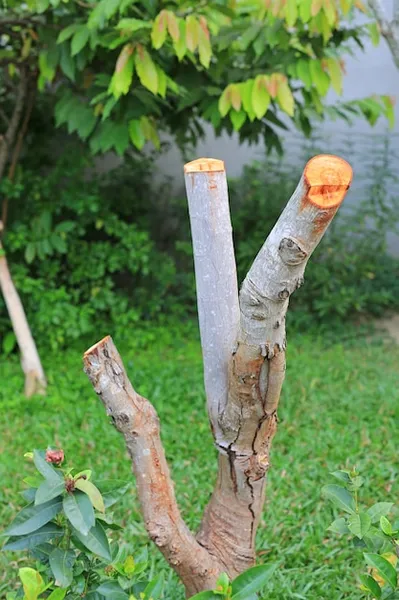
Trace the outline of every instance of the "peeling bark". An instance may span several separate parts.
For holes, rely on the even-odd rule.
[[[126,376],[122,362],[110,338],[106,338],[87,351],[84,357],[85,370],[119,431],[123,434],[136,473],[139,496],[148,533],[181,578],[189,595],[201,590],[212,589],[219,573],[225,570],[232,579],[253,564],[255,557],[255,538],[264,501],[266,477],[270,464],[270,452],[278,421],[277,410],[285,373],[285,319],[290,296],[302,284],[306,264],[339,207],[351,183],[352,169],[345,160],[329,155],[321,155],[314,158],[307,164],[298,186],[256,258],[244,281],[238,299],[226,180],[223,162],[212,159],[200,159],[185,166],[186,183],[194,250],[199,318],[204,361],[204,373],[209,415],[219,457],[218,477],[212,497],[204,512],[201,527],[196,539],[188,530],[179,513],[159,434],[158,418],[152,405],[134,391]]]

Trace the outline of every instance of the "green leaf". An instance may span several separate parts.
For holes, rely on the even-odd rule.
[[[150,22],[144,20],[132,18],[125,18],[120,20],[118,24],[116,25],[116,29],[125,30],[132,32],[145,28],[150,28],[152,27]]]
[[[305,89],[310,89],[312,84],[312,82],[309,65],[309,61],[305,59],[299,59],[296,66],[297,66],[297,72],[298,76],[303,82],[305,86]]]
[[[378,600],[381,596],[382,591],[379,585],[374,579],[371,575],[366,574],[362,574],[361,576],[360,574],[360,579],[366,591],[370,592],[373,596],[375,598]]]
[[[160,49],[163,45],[166,39],[167,31],[167,11],[163,10],[157,15],[154,21],[151,34],[152,45],[154,49]]]
[[[67,592],[67,590],[62,588],[58,588],[54,590],[53,590],[49,596],[48,596],[47,600],[63,600]]]
[[[226,88],[220,97],[218,105],[219,111],[222,117],[226,116],[231,106],[230,86],[227,86]]]
[[[232,110],[229,115],[235,131],[239,131],[242,126],[245,122],[247,117],[246,112],[243,110],[238,111]]]
[[[380,521],[381,516],[386,516],[391,510],[394,504],[390,502],[379,502],[370,507],[367,512],[371,519],[371,523],[376,523]]]
[[[116,581],[109,581],[104,583],[103,583],[96,589],[97,593],[111,600],[129,600],[129,596]]]
[[[369,530],[371,526],[371,521],[370,516],[366,513],[358,513],[348,516],[348,527],[351,532],[357,537],[362,540]]]
[[[50,566],[55,579],[58,586],[62,588],[66,588],[73,582],[73,566],[76,558],[75,553],[71,550],[66,550],[59,548],[55,548],[49,558]]]
[[[377,554],[371,553],[364,553],[364,557],[367,564],[378,571],[379,575],[395,590],[397,583],[397,574],[395,569],[390,562],[381,556]]]
[[[14,333],[12,332],[8,332],[4,337],[2,347],[3,345],[3,352],[5,356],[9,355],[12,351],[14,348],[16,344],[16,337]]]
[[[341,517],[333,521],[333,522],[328,528],[328,530],[333,532],[335,533],[344,534],[349,533],[349,529],[346,522],[345,518]]]
[[[180,62],[185,55],[187,50],[186,41],[186,24],[184,20],[180,18],[179,25],[179,39],[173,43],[173,47],[177,57]]]
[[[129,92],[133,78],[134,66],[133,45],[129,43],[124,46],[121,51],[117,60],[115,70],[109,85],[109,92],[113,94],[115,98],[119,98],[122,94],[125,95]]]
[[[94,507],[94,508],[100,512],[105,512],[105,508],[104,501],[102,497],[101,493],[95,485],[91,481],[84,479],[78,479],[75,483],[75,487],[85,493],[90,499],[91,503]]]
[[[37,488],[32,487],[22,491],[21,494],[28,503],[34,502],[35,497],[37,489]]]
[[[78,54],[82,50],[89,40],[90,32],[86,25],[81,25],[77,31],[73,35],[71,43],[71,55],[72,57]]]
[[[158,91],[158,76],[156,67],[151,57],[147,51],[142,47],[137,49],[135,56],[135,64],[138,76],[143,86],[150,90],[152,93],[156,94]]]
[[[61,498],[56,498],[38,506],[30,505],[22,509],[17,515],[12,523],[2,535],[15,536],[25,535],[35,531],[53,519],[60,511],[62,507],[62,502]]]
[[[370,36],[371,41],[374,46],[378,46],[380,41],[380,30],[378,25],[377,22],[373,22],[368,24],[368,25]]]
[[[329,473],[337,479],[347,484],[351,482],[351,477],[348,471],[343,470],[339,470],[337,471]]]
[[[18,574],[21,581],[23,585],[24,595],[25,600],[36,600],[45,587],[46,587],[42,578],[39,572],[31,568],[25,567],[19,569]]]
[[[274,564],[256,566],[247,570],[236,578],[232,583],[232,600],[248,600],[249,596],[261,590],[268,582],[278,565],[274,563]]]
[[[349,513],[355,513],[355,503],[353,498],[351,494],[343,487],[332,484],[322,487],[322,494],[340,508]]]
[[[74,528],[73,531],[79,541],[88,549],[95,554],[105,559],[106,560],[111,561],[111,556],[109,544],[107,537],[103,528],[99,522],[96,522],[95,526],[89,531],[87,535],[83,535],[81,532]]]
[[[196,18],[192,15],[188,15],[186,18],[186,46],[191,52],[195,52],[196,48],[198,47],[199,39],[199,30],[200,28],[199,23]]]
[[[64,535],[64,530],[55,524],[50,522],[34,532],[31,533],[24,536],[16,537],[11,537],[5,545],[4,544],[3,550],[29,550],[41,544],[50,540]]]
[[[279,83],[277,93],[277,100],[281,108],[285,112],[290,116],[294,116],[294,99],[290,88],[287,81],[283,81]]]
[[[89,531],[95,524],[95,518],[92,504],[88,496],[84,493],[79,491],[74,493],[66,495],[63,500],[63,508],[67,518],[74,528],[80,531],[83,535],[87,535]]]
[[[163,573],[161,573],[149,582],[144,591],[144,597],[153,600],[157,600],[161,598],[164,584],[164,580]]]
[[[40,484],[40,485],[36,492],[35,499],[35,505],[37,506],[47,502],[57,497],[65,491],[65,483],[63,479],[49,482],[47,480]]]
[[[395,112],[394,108],[395,104],[393,98],[389,96],[382,96],[381,99],[384,105],[385,109],[385,113],[388,120],[389,125],[391,129],[394,127],[395,123]]]
[[[290,28],[294,26],[296,22],[298,17],[298,13],[297,0],[287,0],[285,11],[285,15],[287,24]]]
[[[104,502],[105,508],[108,508],[114,505],[126,492],[131,486],[131,483],[123,480],[100,480],[95,482],[102,495]]]
[[[190,596],[190,600],[221,600],[221,598],[220,594],[216,594],[212,591],[203,591],[191,597]]]
[[[204,17],[201,17],[199,25],[198,49],[199,53],[199,58],[200,62],[206,69],[209,67],[212,54],[212,50],[209,31]]]
[[[132,142],[137,149],[141,150],[144,146],[146,140],[141,128],[141,124],[139,120],[130,120],[129,123],[129,135]]]
[[[36,248],[34,244],[32,243],[28,243],[25,249],[25,254],[24,252],[25,259],[28,264],[32,263],[36,255]]]
[[[61,49],[60,66],[62,71],[70,80],[75,81],[75,63],[70,53],[69,44],[62,44]]]
[[[390,522],[385,516],[381,516],[380,519],[380,525],[381,529],[385,535],[390,536],[392,536],[393,532],[392,526]]]
[[[81,26],[80,24],[76,23],[72,23],[72,24],[68,26],[59,33],[57,40],[57,44],[61,44],[62,43],[71,37]]]
[[[330,77],[332,86],[335,91],[338,95],[342,95],[342,72],[340,64],[338,60],[331,58],[327,58],[326,60]]]
[[[35,547],[31,550],[31,554],[33,558],[45,564],[49,564],[49,558],[55,546],[48,542],[39,545]]]
[[[260,119],[265,115],[269,107],[271,99],[269,94],[266,88],[266,81],[264,76],[260,75],[255,79],[252,91],[252,107],[257,118]]]
[[[330,86],[330,79],[323,69],[319,60],[310,60],[309,65],[312,82],[321,96],[324,96],[327,92]]]

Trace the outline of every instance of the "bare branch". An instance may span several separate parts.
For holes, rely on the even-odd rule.
[[[391,51],[392,56],[396,66],[399,70],[399,0],[395,0],[394,7],[394,16],[391,22],[387,18],[382,0],[369,0],[369,4],[374,14],[380,28],[382,34],[386,40]]]
[[[14,143],[24,106],[28,89],[28,80],[25,68],[21,68],[20,73],[20,77],[17,89],[14,109],[6,132],[2,141],[0,138],[0,180],[2,179],[10,151]]]
[[[172,481],[160,437],[160,430],[158,417],[154,408],[150,402],[136,393],[127,377],[121,358],[109,335],[84,353],[84,368],[96,392],[100,397],[108,414],[118,430],[124,437],[127,449],[132,460],[133,469],[136,476],[138,493],[146,528],[151,538],[180,577],[190,595],[205,588],[212,588],[220,571],[219,565],[198,543],[189,531],[180,514],[175,497]]]
[[[189,210],[194,254],[197,294],[197,299],[204,369],[205,386],[211,423],[216,440],[220,437],[218,418],[219,411],[226,405],[227,400],[229,363],[237,336],[239,320],[238,288],[230,216],[226,175],[223,161],[212,159],[199,159],[185,165],[185,179]]]

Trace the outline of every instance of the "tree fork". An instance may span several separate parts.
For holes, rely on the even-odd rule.
[[[277,427],[277,410],[285,373],[285,319],[290,296],[302,283],[306,264],[341,204],[351,183],[352,169],[344,159],[330,155],[319,155],[309,161],[295,191],[254,261],[238,293],[225,169],[222,160],[200,159],[185,165],[185,176],[193,243],[199,317],[208,413],[219,457],[218,477],[212,497],[205,511],[197,539],[189,532],[180,515],[159,434],[158,418],[151,404],[136,394],[126,376],[122,362],[110,338],[105,338],[84,354],[85,370],[118,429],[124,436],[137,478],[137,486],[148,533],[181,578],[188,595],[214,587],[218,574],[224,570],[232,578],[252,565],[255,559],[255,537],[264,501],[266,476],[270,463],[270,449]]]

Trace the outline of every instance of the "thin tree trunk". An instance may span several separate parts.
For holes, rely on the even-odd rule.
[[[22,115],[28,90],[28,79],[24,67],[21,67],[20,78],[16,93],[15,103],[12,115],[5,134],[0,136],[0,180],[3,178],[8,160],[10,154],[15,140]]]
[[[13,282],[1,241],[5,228],[8,210],[8,199],[4,198],[2,205],[2,219],[0,223],[0,288],[2,292],[21,354],[21,363],[25,378],[25,395],[29,397],[36,393],[44,394],[47,384],[37,349],[28,324],[26,316],[21,300]],[[30,100],[26,104],[26,99],[29,93],[28,84],[28,78],[25,68],[21,65],[20,74],[20,79],[17,91],[14,109],[4,136],[0,136],[0,181],[4,175],[9,156],[13,155],[8,176],[13,180],[17,163],[22,147],[23,139],[27,128],[33,105],[34,91],[31,92]],[[18,129],[22,118],[24,107],[26,107],[26,113],[18,134]]]
[[[351,183],[352,171],[347,162],[330,154],[314,157],[307,165],[298,186],[255,260],[243,284],[238,298],[226,179],[223,162],[210,159],[201,159],[184,166],[194,250],[198,307],[204,362],[204,375],[210,421],[219,455],[219,471],[213,495],[204,513],[202,524],[196,542],[181,520],[159,436],[158,420],[151,404],[137,395],[128,381],[120,358],[110,339],[106,338],[85,353],[85,370],[119,431],[123,433],[138,481],[138,488],[147,529],[150,536],[182,579],[188,594],[214,587],[218,574],[225,570],[232,579],[255,562],[255,537],[264,501],[266,476],[270,463],[271,444],[277,428],[277,410],[285,372],[285,319],[290,295],[302,284],[306,264],[339,207]]]
[[[369,0],[369,4],[379,25],[381,33],[384,37],[389,47],[396,66],[399,70],[399,0],[394,0],[393,19],[389,20],[386,14],[384,5],[382,0]]]
[[[20,298],[12,280],[5,255],[3,254],[0,244],[0,288],[2,292],[21,354],[21,363],[23,371],[25,375],[25,395],[28,397],[36,393],[45,393],[46,387],[46,380],[34,340],[31,333]]]

